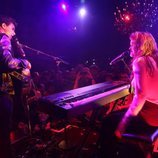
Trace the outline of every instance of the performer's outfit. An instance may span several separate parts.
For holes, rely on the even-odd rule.
[[[151,76],[147,73],[146,68],[145,61],[142,65],[141,72],[141,76],[139,76],[139,70],[137,70],[137,61],[134,61],[133,66],[134,77],[132,83],[132,84],[134,88],[134,97],[132,103],[126,112],[125,110],[122,111],[117,111],[113,112],[104,119],[103,122],[101,132],[101,153],[102,157],[110,158],[117,157],[118,155],[117,150],[118,145],[117,144],[117,140],[114,134],[119,122],[125,117],[125,116],[129,118],[121,125],[126,126],[126,128],[125,133],[129,133],[144,136],[150,136],[157,130],[158,126],[158,73],[158,69],[155,62],[152,57],[148,57],[149,62],[153,63],[154,67],[154,72],[152,76]],[[135,157],[134,152],[132,153],[129,149],[128,157]],[[142,92],[138,93],[139,88],[138,88],[140,85]]]
[[[9,38],[6,34],[2,34],[1,32],[0,37],[0,158],[12,158],[12,155],[10,143],[10,131],[12,123],[13,103],[12,97],[15,95],[15,91],[13,81],[12,83],[12,78],[10,74],[11,72],[25,68],[26,65],[27,67],[28,62],[24,62],[27,60],[23,59],[19,59],[14,57],[12,50],[11,42]]]

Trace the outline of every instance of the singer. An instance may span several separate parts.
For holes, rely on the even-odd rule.
[[[108,116],[104,119],[102,128],[101,133],[101,150],[102,156],[107,158],[116,156],[117,139],[122,139],[122,134],[126,132],[131,133],[137,134],[145,136],[149,136],[154,133],[158,126],[158,81],[158,49],[155,40],[151,34],[147,32],[135,32],[130,35],[130,55],[133,59],[132,65],[133,69],[133,79],[131,83],[134,89],[134,94],[133,99],[129,107],[126,111],[119,111],[113,112]],[[137,157],[137,155],[132,155],[136,152],[131,151],[127,157]],[[148,155],[147,151],[144,151],[143,154]]]
[[[4,16],[0,16],[0,157],[3,158],[12,158],[12,155],[10,143],[10,134],[11,122],[13,111],[13,100],[12,100],[15,95],[15,86],[13,82],[12,81],[12,77],[8,74],[11,72],[15,70],[19,70],[28,67],[30,70],[31,66],[30,64],[27,60],[18,58],[15,57],[12,51],[12,46],[11,42],[12,38],[15,34],[15,30],[16,24],[15,20],[9,17]]]

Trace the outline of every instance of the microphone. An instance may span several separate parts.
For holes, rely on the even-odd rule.
[[[19,52],[22,57],[25,57],[26,56],[24,51],[22,47],[23,47],[21,43],[19,41],[17,37],[15,35],[14,40],[14,41],[17,46]]]
[[[124,59],[125,56],[129,54],[130,51],[128,50],[123,52],[122,53],[112,60],[109,64],[112,65]]]

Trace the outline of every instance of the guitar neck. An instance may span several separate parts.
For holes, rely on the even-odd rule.
[[[13,76],[19,80],[24,81],[26,81],[26,77],[23,75],[15,71],[8,73]]]

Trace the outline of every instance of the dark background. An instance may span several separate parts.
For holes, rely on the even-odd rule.
[[[120,2],[122,3],[124,1],[112,0],[85,0],[84,4],[88,10],[88,14],[85,19],[80,19],[77,15],[77,11],[82,5],[80,0],[67,0],[69,6],[69,10],[67,14],[63,15],[59,10],[58,6],[59,0],[1,0],[0,10],[0,14],[4,14],[15,18],[18,24],[16,31],[20,42],[34,48],[47,53],[51,55],[59,57],[66,61],[71,65],[68,66],[73,66],[78,63],[83,63],[88,59],[90,63],[94,58],[97,64],[103,67],[103,68],[109,65],[110,60],[122,52],[129,49],[129,41],[128,36],[118,31],[114,26],[114,12],[116,7]],[[35,52],[25,49],[27,56],[31,62],[33,66],[33,70],[44,70],[51,69],[53,63],[51,59],[42,55],[37,55]],[[75,26],[78,30],[72,30]]]

